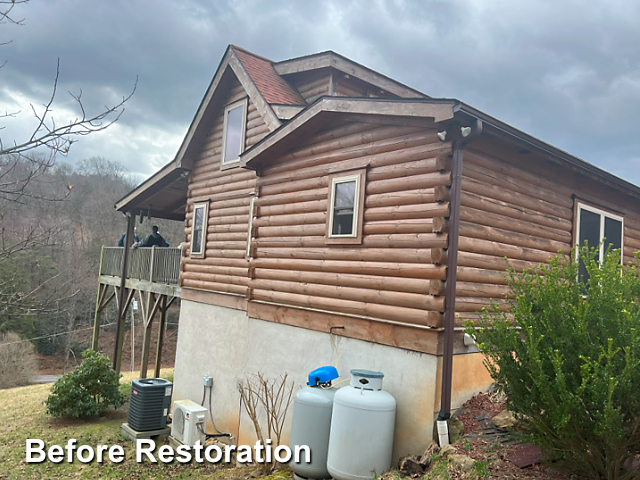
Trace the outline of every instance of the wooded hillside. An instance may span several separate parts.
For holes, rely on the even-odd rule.
[[[90,326],[93,320],[101,245],[115,246],[125,228],[125,221],[122,215],[113,208],[115,202],[134,187],[137,179],[128,174],[121,165],[103,158],[95,157],[82,161],[75,167],[62,163],[50,168],[37,170],[38,160],[3,157],[0,161],[0,177],[3,185],[12,185],[12,192],[6,187],[0,197],[0,333],[14,331],[24,338],[46,337],[33,340],[39,352],[47,354],[75,347],[66,332]],[[141,238],[150,230],[151,224],[157,224],[164,237],[175,246],[183,240],[182,223],[153,220],[137,226]]]

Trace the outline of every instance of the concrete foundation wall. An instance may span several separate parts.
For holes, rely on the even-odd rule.
[[[295,383],[294,393],[306,383],[308,373],[319,366],[336,364],[336,357],[329,334],[251,318],[243,311],[182,300],[176,358],[174,400],[191,399],[200,405],[203,394],[202,375],[207,374],[213,377],[213,416],[219,429],[237,437],[240,400],[236,382],[260,371],[268,378],[277,378],[286,372]],[[382,371],[385,375],[383,388],[395,397],[398,405],[395,432],[394,461],[405,454],[421,454],[431,441],[437,395],[439,361],[435,356],[372,343],[335,335],[340,356],[339,371],[341,378],[349,378],[351,369],[356,368]],[[253,444],[256,438],[253,425],[243,407],[240,425],[239,444]],[[291,406],[282,441],[288,442],[292,412]],[[214,432],[209,422],[207,431]],[[460,402],[460,395],[455,395],[455,400]]]

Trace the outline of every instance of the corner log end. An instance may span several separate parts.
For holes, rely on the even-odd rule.
[[[447,253],[445,249],[441,248],[432,248],[431,251],[432,262],[437,265],[446,265],[447,261]]]
[[[446,202],[450,201],[450,188],[446,186],[440,185],[435,187],[434,188],[434,198],[436,202]]]

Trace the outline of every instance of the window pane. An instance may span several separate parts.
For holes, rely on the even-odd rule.
[[[353,220],[354,222],[354,208],[356,189],[356,181],[336,183],[334,189],[334,204],[332,232],[333,235],[352,235],[354,231]]]
[[[579,246],[583,247],[586,242],[590,249],[598,246],[600,242],[600,215],[587,210],[581,209],[580,214],[579,237]],[[588,274],[582,259],[580,259],[579,270],[579,276],[585,283],[588,279]],[[593,259],[598,260],[599,256],[597,249]]]
[[[604,234],[605,238],[604,247],[604,251],[606,252],[610,245],[612,249],[620,249],[622,246],[622,222],[605,216],[605,221]]]
[[[204,216],[204,208],[200,207],[195,209],[194,228],[195,229],[202,229]]]
[[[343,207],[349,207],[353,208],[354,204],[356,184],[355,180],[349,182],[337,183],[335,186],[335,201],[334,205],[336,208]]]
[[[353,209],[346,211],[335,211],[333,221],[332,234],[337,235],[353,235],[353,221],[354,217],[353,213]]]
[[[197,254],[202,253],[202,239],[204,216],[205,208],[196,208],[194,212],[194,225],[192,234],[193,236],[193,247],[192,252]]]
[[[225,149],[223,163],[227,163],[238,159],[241,151],[242,129],[243,106],[241,105],[229,111],[227,115],[227,119],[225,145]]]

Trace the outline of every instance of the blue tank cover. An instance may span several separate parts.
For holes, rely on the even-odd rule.
[[[310,373],[308,377],[308,381],[307,385],[314,386],[328,383],[340,377],[336,368],[332,366],[324,366],[314,370]]]

